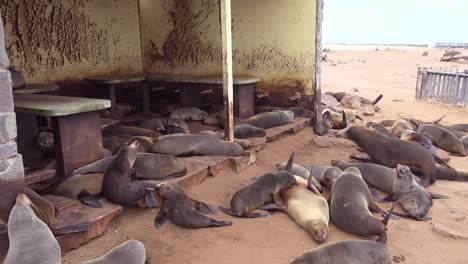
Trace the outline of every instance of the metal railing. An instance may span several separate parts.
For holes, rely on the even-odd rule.
[[[455,106],[466,106],[468,99],[468,70],[460,71],[461,70],[445,69],[419,68],[418,69],[416,88],[416,99],[434,99],[443,103],[452,104]]]

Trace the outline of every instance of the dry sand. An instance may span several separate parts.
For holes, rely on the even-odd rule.
[[[233,221],[233,227],[197,230],[182,229],[169,222],[158,232],[152,227],[157,210],[146,210],[134,208],[128,208],[111,223],[104,235],[78,249],[65,254],[63,263],[76,263],[99,256],[127,239],[138,239],[144,243],[152,263],[287,263],[296,256],[301,254],[318,246],[309,235],[284,214],[278,213],[263,219],[236,219],[220,213],[214,218]],[[468,110],[425,102],[417,102],[414,97],[416,70],[418,66],[445,67],[465,67],[461,64],[438,62],[443,50],[415,48],[391,47],[389,51],[375,51],[375,46],[370,46],[354,48],[349,46],[341,47],[329,45],[332,50],[328,55],[333,62],[323,63],[323,91],[351,91],[356,87],[362,96],[374,98],[382,92],[385,96],[380,105],[382,109],[373,119],[377,120],[409,115],[422,118],[434,119],[447,114],[446,123],[468,123]],[[238,175],[228,174],[209,179],[189,192],[193,197],[212,204],[228,206],[232,193],[253,177],[274,170],[274,164],[286,161],[291,151],[296,151],[296,163],[308,163],[329,164],[331,159],[346,159],[355,149],[348,146],[328,148],[319,147],[315,142],[310,127],[293,136],[287,136],[268,144],[258,155],[258,163]],[[454,238],[447,237],[433,230],[431,222],[418,222],[413,220],[403,219],[398,221],[390,221],[388,228],[388,246],[393,256],[404,256],[402,263],[444,263],[457,264],[468,263],[468,239]],[[468,212],[468,183],[439,181],[428,189],[433,192],[449,195],[450,200],[436,200],[428,215],[433,218],[432,222],[452,228],[462,236],[468,236],[467,216]],[[344,233],[330,223],[330,233],[327,242],[348,239],[358,239],[359,237]],[[460,169],[468,170],[467,158],[452,158],[451,164]],[[428,58],[420,55],[426,50],[430,51]],[[394,99],[405,100],[394,103]],[[387,209],[390,205],[381,205]]]

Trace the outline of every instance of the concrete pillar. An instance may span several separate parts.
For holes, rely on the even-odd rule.
[[[16,120],[14,110],[13,98],[10,73],[7,69],[9,62],[6,52],[4,42],[4,31],[3,24],[0,17],[0,220],[7,222],[9,213],[15,202],[17,194],[23,191],[24,185],[24,171],[22,157],[18,154],[16,140],[17,135]]]

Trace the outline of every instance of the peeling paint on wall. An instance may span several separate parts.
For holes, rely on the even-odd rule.
[[[6,47],[13,66],[21,70],[28,79],[35,81],[43,81],[67,79],[73,79],[86,74],[99,74],[122,68],[133,68],[133,70],[141,70],[141,55],[139,33],[138,5],[135,1],[93,0],[72,0],[68,1],[54,0],[0,0],[1,14],[5,24],[6,32]],[[133,26],[118,28],[114,26],[122,18],[129,21],[134,21]],[[129,10],[133,10],[133,15],[127,17]],[[136,46],[133,52],[126,47]],[[128,42],[137,44],[136,45],[128,44]],[[129,36],[134,38],[126,40]]]

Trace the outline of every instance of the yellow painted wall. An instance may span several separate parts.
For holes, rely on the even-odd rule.
[[[24,72],[27,82],[41,82],[80,79],[87,76],[115,73],[142,72],[142,67],[139,22],[138,1],[134,0],[48,0],[0,0],[0,8],[6,31],[6,45],[11,64]]]
[[[315,0],[232,0],[233,26],[234,75],[252,76],[261,77],[262,81],[257,88],[258,91],[280,92],[292,95],[298,93],[309,96],[313,94],[314,65],[315,57],[315,23],[316,5]],[[190,74],[203,75],[221,74],[222,70],[221,55],[221,41],[218,4],[218,0],[140,0],[143,58],[143,68],[145,72],[156,73]]]

